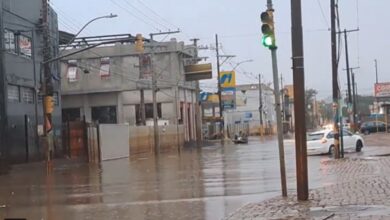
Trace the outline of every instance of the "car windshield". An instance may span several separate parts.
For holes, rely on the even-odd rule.
[[[309,133],[307,136],[307,141],[313,141],[322,139],[324,137],[324,133]]]

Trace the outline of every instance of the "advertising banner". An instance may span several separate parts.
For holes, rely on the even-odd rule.
[[[234,71],[224,71],[220,72],[220,77],[219,81],[221,86],[221,88],[231,88],[236,87],[236,76]]]
[[[222,88],[221,94],[222,104],[224,109],[226,110],[231,109],[235,109],[235,101],[236,89],[234,88]]]
[[[390,82],[385,82],[387,83],[376,83],[375,86],[375,91],[374,95],[377,97],[390,97]]]

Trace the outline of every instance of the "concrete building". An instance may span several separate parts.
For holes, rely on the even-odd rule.
[[[196,53],[195,47],[186,45],[173,39],[167,42],[154,42],[152,49],[149,41],[145,40],[145,49],[143,53],[136,52],[135,37],[129,34],[81,38],[77,39],[65,53],[71,53],[99,42],[104,45],[64,58],[61,63],[62,93],[62,101],[63,121],[70,121],[79,120],[85,117],[86,121],[113,124],[141,125],[141,89],[144,90],[146,125],[152,125],[153,110],[152,103],[151,77],[152,71],[157,75],[157,100],[159,124],[183,124],[185,128],[185,141],[195,140],[196,134],[196,88],[197,82],[185,82],[184,65],[192,59]],[[103,44],[107,42],[111,42],[116,39],[121,42],[113,44]],[[154,57],[150,56],[153,49]]]
[[[39,97],[42,77],[40,73],[40,64],[43,60],[42,48],[44,47],[43,41],[41,17],[42,7],[42,0],[0,0],[0,30],[3,35],[0,39],[0,44],[2,49],[0,53],[0,66],[1,70],[0,81],[0,126],[0,159],[15,163],[25,162],[35,160],[43,159],[44,150],[39,145],[38,129],[43,123],[42,103]],[[49,19],[49,25],[51,36],[52,57],[56,56],[56,48],[58,48],[58,37],[57,14],[50,8]],[[55,135],[60,135],[60,115],[61,111],[57,109],[53,114],[54,131]],[[54,88],[56,100],[56,105],[60,106],[59,93],[59,81],[54,81]],[[53,78],[59,79],[58,75],[58,64],[52,62],[51,69],[53,74]],[[58,143],[55,150],[60,150]]]
[[[259,105],[260,101],[259,86],[258,84],[245,84],[236,86],[235,109],[227,110],[223,111],[225,129],[228,130],[228,135],[235,130],[244,128],[249,128],[249,132],[252,134],[258,134],[260,130],[260,120]],[[219,115],[219,100],[217,94],[207,93],[202,93],[201,96],[204,124],[203,128],[205,135],[209,138],[217,138],[220,134],[218,121]],[[262,84],[262,100],[263,106],[262,110],[263,122],[263,127],[268,129],[270,133],[275,126],[276,120],[273,90],[268,85]],[[242,124],[247,124],[248,126],[243,127]]]
[[[230,124],[249,123],[249,130],[251,134],[259,133],[260,125],[260,114],[259,107],[260,101],[259,84],[245,84],[243,85],[236,85],[236,109],[227,111],[224,113],[225,117],[225,124],[226,126]],[[275,105],[274,106],[275,101],[274,98],[273,91],[268,85],[262,84],[262,102],[263,106],[262,109],[263,127],[267,128],[271,131],[276,124]]]

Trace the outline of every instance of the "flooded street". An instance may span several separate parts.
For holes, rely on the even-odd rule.
[[[47,177],[45,163],[39,163],[14,166],[9,174],[0,176],[0,218],[55,219],[169,219],[221,219],[245,204],[251,202],[258,202],[281,194],[280,189],[280,179],[277,140],[262,140],[258,137],[252,137],[248,144],[239,145],[227,144],[223,146],[218,142],[200,149],[185,149],[179,154],[163,154],[159,158],[151,157],[107,161],[97,165],[90,165],[83,163],[65,160],[55,162],[53,173]],[[310,156],[308,160],[310,188],[329,185],[342,176],[327,171],[326,166],[329,156]],[[288,191],[295,191],[296,186],[295,177],[295,171],[294,142],[286,140],[285,144]],[[347,154],[348,157],[359,157],[367,155],[364,148],[362,153],[355,153]]]

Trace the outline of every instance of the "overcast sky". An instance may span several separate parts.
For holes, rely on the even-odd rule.
[[[194,1],[178,0],[51,0],[52,5],[59,15],[59,29],[75,33],[92,18],[110,13],[119,14],[118,18],[95,21],[82,34],[83,36],[109,34],[129,33],[133,34],[140,33],[147,35],[152,32],[181,29],[182,33],[168,36],[164,40],[172,38],[189,43],[189,38],[200,38],[200,45],[215,46],[215,34],[219,34],[222,54],[237,56],[222,66],[222,70],[228,70],[237,63],[245,60],[254,59],[249,63],[244,63],[237,68],[237,81],[241,84],[258,82],[256,76],[260,73],[264,75],[264,81],[271,82],[272,78],[270,51],[261,46],[260,23],[259,14],[266,9],[266,0],[200,0]],[[361,67],[355,71],[359,94],[372,94],[375,81],[374,59],[378,60],[379,82],[390,82],[390,75],[387,71],[390,67],[390,34],[390,0],[341,0],[339,6],[341,29],[360,29],[360,31],[348,34],[349,45],[350,67]],[[318,90],[320,99],[331,96],[331,84],[330,21],[329,0],[302,0],[304,39],[306,88],[313,88]],[[291,27],[290,0],[274,0],[279,69],[284,78],[284,84],[292,83],[291,56]],[[339,67],[340,83],[343,91],[346,90],[345,53],[343,40]],[[204,89],[212,91],[216,86],[216,73],[213,80],[202,82]],[[215,67],[215,50],[202,50],[200,54],[208,57]]]

